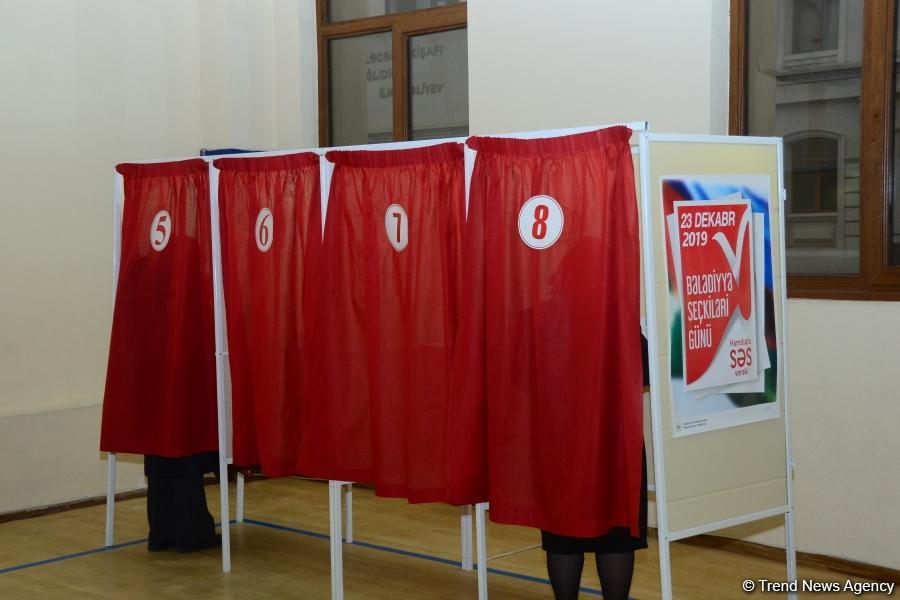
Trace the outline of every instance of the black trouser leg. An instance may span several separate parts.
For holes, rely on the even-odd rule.
[[[175,490],[175,544],[180,553],[210,547],[217,544],[214,520],[208,509],[202,475],[173,478]]]
[[[174,488],[170,478],[148,477],[147,514],[149,526],[148,547],[149,551],[156,551],[163,550],[173,545],[175,541],[175,522],[174,518],[175,508]]]

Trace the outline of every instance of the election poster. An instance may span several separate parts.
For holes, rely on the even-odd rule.
[[[777,345],[775,327],[769,189],[769,175],[664,177],[662,181],[669,291],[669,325],[671,336],[670,370],[673,402],[673,436],[678,437],[779,417],[776,392]]]

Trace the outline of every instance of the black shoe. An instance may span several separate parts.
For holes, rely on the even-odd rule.
[[[151,552],[158,552],[163,551],[169,548],[174,544],[170,541],[156,541],[148,540],[148,550]]]
[[[196,545],[184,547],[178,547],[177,549],[178,553],[186,553],[213,548],[221,546],[222,542],[221,534],[216,534],[206,542]]]

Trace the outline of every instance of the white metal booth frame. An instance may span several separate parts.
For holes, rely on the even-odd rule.
[[[666,400],[661,395],[661,386],[666,385],[660,358],[666,339],[662,339],[656,297],[659,284],[657,258],[663,244],[657,230],[658,202],[654,202],[654,166],[650,159],[654,143],[770,146],[777,150],[775,202],[778,219],[778,235],[772,237],[772,244],[779,246],[773,262],[781,278],[785,273],[783,204],[784,198],[781,139],[725,136],[698,136],[649,133],[646,121],[625,124],[637,134],[641,220],[644,287],[647,292],[646,309],[651,389],[650,395],[653,471],[649,487],[656,495],[661,591],[663,600],[672,599],[669,543],[687,537],[784,514],[788,581],[796,581],[796,563],[793,534],[793,463],[787,426],[789,422],[787,346],[785,322],[786,288],[782,279],[775,301],[780,308],[779,355],[779,395],[785,461],[783,465],[785,500],[763,509],[702,522],[688,529],[670,530],[668,494],[667,452],[671,451],[671,439],[666,437]],[[210,215],[212,236],[220,492],[223,573],[231,571],[230,524],[227,466],[231,461],[231,422],[229,372],[219,231],[218,171],[211,162],[217,157],[204,157],[209,164]],[[330,546],[332,600],[343,600],[343,573],[342,542],[353,543],[352,508],[352,481],[329,481]],[[461,507],[461,568],[471,570],[477,565],[478,599],[488,598],[487,575],[486,511],[489,503],[475,504],[475,562],[472,550],[472,506]],[[113,226],[113,301],[117,284],[120,258],[122,213],[125,200],[123,178],[116,172],[114,188]],[[313,152],[320,156],[322,219],[323,233],[327,212],[328,192],[334,165],[323,157],[330,148],[240,154],[246,158]],[[114,544],[114,508],[116,484],[116,453],[108,453],[105,546]],[[465,137],[344,147],[340,149],[397,149],[427,146],[447,142],[465,142]],[[602,125],[585,127],[506,134],[499,137],[539,138],[585,132],[612,126]],[[237,474],[235,523],[244,521],[244,477]],[[465,147],[466,203],[476,153]]]

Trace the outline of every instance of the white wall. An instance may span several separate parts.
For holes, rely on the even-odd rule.
[[[199,70],[196,35],[198,13],[177,0],[157,3],[149,10],[144,3],[53,2],[54,10],[26,0],[5,5],[0,34],[4,47],[15,50],[0,52],[0,113],[2,120],[0,155],[0,201],[8,218],[0,238],[3,296],[3,325],[0,346],[0,414],[39,411],[74,405],[97,404],[102,392],[98,376],[104,373],[111,308],[111,214],[112,168],[118,159],[171,154],[180,155],[195,153],[200,144],[200,91],[195,82]]]
[[[900,416],[900,370],[898,364],[900,332],[900,304],[884,302],[853,302],[790,300],[788,316],[793,452],[796,464],[795,482],[796,532],[798,550],[852,559],[893,568],[900,564],[900,520],[895,516],[900,500],[900,481],[896,462],[900,452],[900,437],[895,433]],[[758,525],[728,532],[734,536],[756,533],[748,539],[783,547],[783,532],[779,527],[763,533]]]
[[[102,494],[105,466],[99,456],[99,404],[102,398],[111,315],[111,203],[113,166],[118,160],[195,153],[201,144],[196,6],[175,0],[153,3],[69,2],[21,2],[4,2],[0,30],[4,51],[0,53],[0,124],[0,205],[7,218],[0,241],[0,277],[3,309],[0,342],[0,451],[8,470],[0,486],[0,512]],[[122,468],[122,488],[141,486],[141,470],[133,465]]]
[[[202,127],[204,144],[208,147],[240,147],[246,149],[269,150],[314,147],[318,145],[317,133],[318,113],[315,0],[198,0],[200,16],[200,84],[203,96]]]
[[[98,451],[100,406],[103,393],[111,316],[111,245],[113,165],[122,161],[196,155],[202,147],[233,146],[280,148],[314,146],[317,138],[314,0],[270,0],[215,2],[204,0],[4,0],[0,29],[0,211],[5,217],[0,225],[0,447],[7,473],[0,483],[0,513],[99,495],[105,491],[105,463]],[[120,471],[120,489],[132,489],[144,484],[138,464],[125,464]]]
[[[729,29],[727,3],[722,0],[598,2],[578,0],[473,0],[469,2],[470,125],[473,133],[494,133],[647,119],[658,132],[725,133],[727,125]],[[893,516],[900,501],[900,480],[895,462],[900,453],[900,438],[894,431],[900,418],[900,368],[896,367],[900,351],[900,303],[864,303],[792,300],[788,308],[791,373],[792,431],[796,464],[796,537],[798,549],[897,568],[900,563],[900,520]],[[783,547],[780,519],[723,533]]]
[[[724,133],[727,128],[727,86],[728,36],[727,3],[721,0],[692,0],[680,3],[663,0],[600,1],[478,0],[468,2],[469,28],[470,123],[472,133],[502,133],[511,131],[646,120],[658,131]]]
[[[897,425],[900,420],[900,343],[900,303],[803,301],[790,302],[793,416],[793,435],[797,468],[797,522],[801,549],[851,558],[895,568],[900,564],[900,520],[896,515],[900,500],[900,478],[897,465],[900,449]]]

